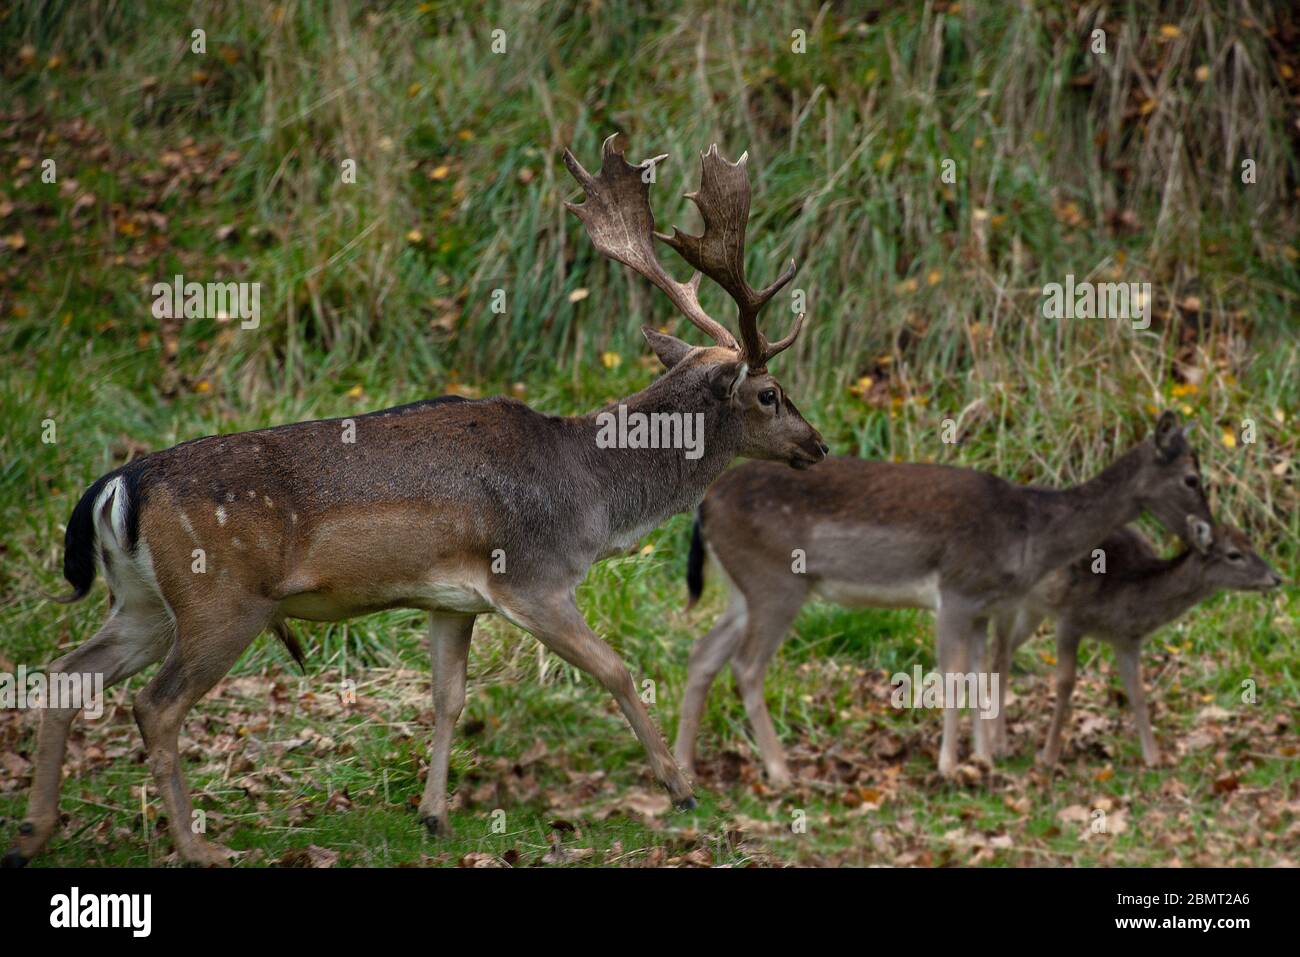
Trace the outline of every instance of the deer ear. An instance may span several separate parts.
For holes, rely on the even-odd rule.
[[[1171,461],[1185,449],[1187,443],[1177,413],[1171,410],[1166,410],[1160,417],[1157,423],[1154,437],[1154,441],[1160,461],[1165,462]]]
[[[1210,524],[1195,516],[1188,515],[1186,520],[1189,533],[1189,539],[1194,548],[1202,555],[1208,554],[1213,544],[1213,530]]]
[[[748,374],[748,364],[742,361],[717,364],[712,367],[708,374],[708,383],[713,394],[719,401],[729,401],[736,393],[745,380]]]
[[[689,344],[670,335],[662,333],[648,325],[643,326],[641,330],[651,348],[666,368],[671,369],[690,353],[692,348]]]

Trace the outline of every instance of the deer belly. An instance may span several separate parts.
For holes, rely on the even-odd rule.
[[[391,583],[382,588],[361,590],[323,589],[295,594],[280,601],[279,612],[285,616],[318,621],[336,621],[393,608],[415,608],[433,611],[449,611],[473,614],[491,611],[492,607],[479,589],[465,582],[451,581],[426,581],[407,583]]]
[[[939,581],[937,573],[916,579],[887,582],[858,582],[823,579],[814,586],[814,593],[827,600],[851,608],[879,607],[894,608],[920,608],[937,610],[939,606]]]

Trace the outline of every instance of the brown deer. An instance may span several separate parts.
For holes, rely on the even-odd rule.
[[[106,687],[163,658],[162,667],[134,699],[134,712],[179,856],[186,863],[223,864],[229,853],[191,831],[191,803],[177,754],[177,734],[190,707],[220,680],[259,632],[273,628],[293,647],[283,624],[288,617],[328,622],[399,606],[429,611],[435,727],[420,817],[432,834],[448,830],[446,785],[453,727],[464,705],[468,647],[476,614],[496,612],[596,679],[615,699],[648,754],[651,769],[678,806],[694,806],[692,790],[638,696],[625,663],[586,623],[575,602],[575,589],[594,561],[619,553],[674,513],[691,510],[735,456],[764,457],[801,469],[822,461],[827,447],[766,370],[768,360],[792,344],[800,328],[772,344],[756,328],[759,310],[794,276],[794,264],[760,293],[748,286],[742,265],[750,198],[744,155],[733,165],[712,148],[703,154],[701,188],[692,196],[704,219],[704,235],[656,235],[648,194],[656,158],[631,166],[608,138],[599,175],[591,176],[567,150],[563,159],[586,193],[583,205],[565,204],[582,221],[595,248],[652,281],[715,345],[699,348],[646,327],[642,331],[668,373],[620,404],[630,416],[693,416],[700,425],[695,451],[627,438],[613,447],[600,440],[615,409],[574,417],[548,416],[506,397],[474,401],[443,397],[342,420],[323,420],[196,440],[139,458],[95,481],[76,506],[67,527],[64,572],[78,600],[89,592],[99,559],[111,590],[109,619],[92,639],[50,665],[50,673],[101,673]],[[49,709],[42,714],[28,811],[6,863],[20,865],[45,845],[54,830],[66,737],[76,709]],[[702,273],[719,283],[737,303],[739,340],[702,309],[696,294]],[[654,255],[655,236],[675,248],[698,272],[685,284],[672,279]]]
[[[1155,767],[1161,758],[1150,724],[1139,664],[1141,643],[1148,635],[1221,590],[1267,591],[1283,582],[1240,530],[1223,524],[1215,528],[1201,519],[1188,516],[1192,548],[1170,559],[1161,558],[1147,539],[1133,527],[1116,530],[1082,558],[1045,576],[1016,608],[1005,609],[993,616],[995,641],[994,670],[1002,677],[998,684],[1001,699],[992,731],[994,753],[1006,752],[1005,696],[1013,651],[1031,637],[1045,617],[1056,619],[1056,706],[1040,761],[1050,767],[1059,759],[1062,730],[1069,718],[1080,639],[1090,634],[1114,647],[1121,677],[1134,717],[1145,764]]]
[[[722,617],[692,649],[675,748],[678,765],[693,773],[695,741],[708,690],[718,671],[729,659],[770,781],[779,788],[789,785],[790,775],[764,699],[764,677],[769,661],[803,604],[814,595],[850,607],[915,607],[935,610],[939,669],[946,676],[980,672],[988,617],[1004,605],[1018,601],[1048,572],[1071,561],[1110,532],[1150,509],[1169,529],[1185,533],[1187,514],[1210,520],[1196,458],[1174,413],[1165,412],[1152,435],[1088,482],[1062,491],[1014,485],[986,472],[938,465],[886,463],[834,457],[806,476],[797,477],[755,462],[727,471],[711,488],[699,510],[687,569],[692,602],[700,593],[706,546],[730,586],[730,603]],[[957,770],[959,709],[946,700],[938,770],[948,776]],[[976,760],[988,763],[992,757],[985,719],[975,721]]]

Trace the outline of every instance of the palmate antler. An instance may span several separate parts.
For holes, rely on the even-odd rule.
[[[746,170],[747,152],[734,165],[721,157],[715,144],[701,156],[702,169],[700,190],[686,194],[699,208],[706,228],[698,238],[674,228],[672,235],[656,233],[648,198],[650,184],[646,174],[665,154],[631,166],[614,144],[617,133],[604,141],[600,174],[593,178],[567,149],[564,154],[564,163],[582,186],[587,200],[580,205],[566,202],[565,206],[582,220],[594,245],[601,253],[634,269],[664,291],[685,316],[721,346],[738,351],[754,373],[764,371],[768,360],[791,345],[799,333],[804,316],[800,313],[789,336],[770,344],[757,329],[757,317],[763,306],[795,276],[794,260],[774,283],[757,293],[747,284],[744,271],[744,243],[750,203],[750,190]],[[716,281],[738,305],[739,343],[728,329],[705,312],[697,299],[701,273]],[[673,247],[697,271],[686,284],[674,280],[657,260],[652,242],[655,237]]]

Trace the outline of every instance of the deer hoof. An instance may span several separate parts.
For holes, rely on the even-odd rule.
[[[421,819],[430,837],[450,837],[452,830],[449,822],[440,818],[436,815],[429,815]]]
[[[0,867],[7,868],[20,868],[25,866],[28,862],[28,858],[24,856],[15,849],[7,852],[0,861]]]
[[[694,810],[697,806],[697,802],[693,795],[674,802],[674,807],[680,811],[689,811]]]

